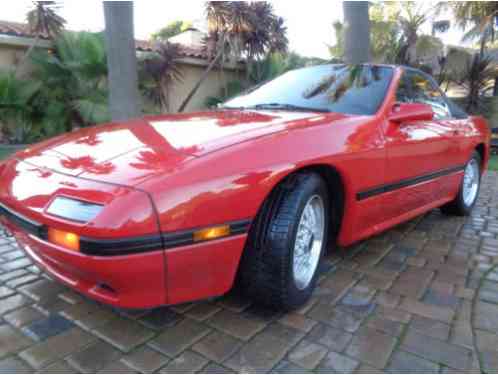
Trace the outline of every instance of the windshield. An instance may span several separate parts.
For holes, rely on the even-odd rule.
[[[393,74],[393,68],[368,65],[320,65],[311,67],[290,71],[271,81],[225,103],[221,108],[230,108],[304,110],[311,110],[333,112],[358,115],[374,115],[383,101]]]

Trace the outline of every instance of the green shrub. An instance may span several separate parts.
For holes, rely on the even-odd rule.
[[[12,71],[0,71],[0,131],[12,142],[19,143],[24,141],[27,134],[35,130],[33,121],[34,111],[32,103],[34,99],[39,92],[41,86],[40,82],[35,81],[18,79]]]
[[[71,129],[74,126],[86,126],[108,121],[110,117],[107,102],[108,93],[107,88],[107,63],[104,39],[102,33],[78,32],[64,32],[54,40],[54,51],[40,51],[32,55],[34,66],[33,77],[42,83],[42,88],[35,104],[42,113],[41,119],[46,137]]]
[[[211,96],[207,97],[205,101],[205,105],[209,108],[213,108],[227,100],[241,93],[244,89],[244,85],[239,81],[232,81],[227,83],[226,88],[221,88],[218,96]]]

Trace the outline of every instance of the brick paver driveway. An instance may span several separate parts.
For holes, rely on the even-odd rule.
[[[33,266],[7,235],[0,229],[0,371],[89,372],[236,372],[258,371],[286,372],[293,371],[355,372],[396,371],[427,372],[498,371],[498,271],[493,268],[498,261],[498,174],[489,173],[484,180],[478,205],[469,219],[442,216],[437,210],[351,248],[335,251],[327,257],[318,288],[309,304],[300,310],[287,314],[264,310],[235,295],[209,301],[147,311],[118,311],[91,301],[52,281]]]

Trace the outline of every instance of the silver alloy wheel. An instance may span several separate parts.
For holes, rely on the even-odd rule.
[[[324,240],[325,222],[325,212],[323,200],[319,195],[313,195],[306,204],[301,215],[296,234],[293,257],[293,272],[295,285],[300,290],[305,289],[310,283],[317,268],[319,262],[322,246]]]
[[[465,169],[463,181],[463,200],[466,206],[471,206],[474,202],[477,196],[480,181],[478,160],[472,158],[467,165]]]

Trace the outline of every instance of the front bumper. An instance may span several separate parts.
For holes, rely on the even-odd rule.
[[[68,250],[48,242],[29,233],[15,222],[2,218],[0,220],[14,235],[18,244],[38,266],[59,281],[73,289],[95,300],[118,307],[134,309],[151,308],[163,305],[181,303],[224,295],[232,286],[246,238],[246,233],[218,240],[192,245],[176,247],[167,250],[159,249],[140,253],[115,256],[94,256]]]
[[[59,281],[89,297],[104,303],[123,308],[149,308],[165,304],[166,300],[164,268],[164,253],[162,249],[145,253],[108,257],[95,257],[68,250],[47,242],[25,231],[7,220],[1,221],[13,234],[20,248],[42,269]]]

